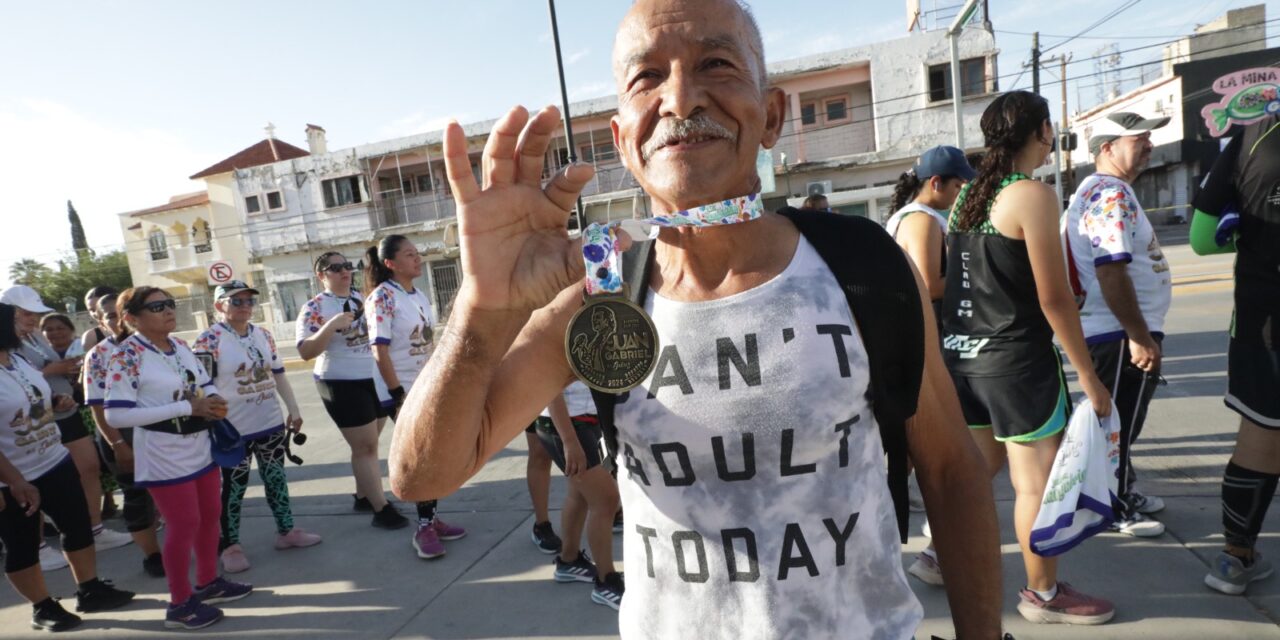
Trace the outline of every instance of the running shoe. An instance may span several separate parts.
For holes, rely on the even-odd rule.
[[[103,528],[94,533],[94,545],[96,551],[103,551],[117,548],[131,544],[133,541],[130,535],[103,527]]]
[[[934,556],[928,553],[922,553],[917,556],[915,562],[908,568],[908,573],[927,584],[935,586],[944,586],[944,580],[941,568]]]
[[[1034,591],[1024,588],[1020,593],[1020,601],[1016,608],[1024,618],[1033,623],[1049,624],[1056,623],[1082,625],[1096,625],[1105,623],[1113,617],[1115,612],[1114,605],[1107,600],[1087,595],[1077,591],[1065,582],[1057,582],[1058,593],[1053,599],[1047,602],[1041,599]]]
[[[322,542],[322,538],[317,534],[311,533],[295,527],[287,533],[282,535],[278,535],[275,544],[275,549],[280,550],[292,548],[303,548],[313,546]]]
[[[353,510],[359,512],[368,512],[372,513],[374,510],[372,505],[368,498],[364,497],[359,497],[352,493],[353,501]]]
[[[145,573],[152,577],[159,578],[165,577],[165,571],[161,552],[156,552],[146,557],[143,561],[143,568]]]
[[[253,587],[249,584],[233,582],[219,576],[207,585],[197,586],[195,596],[203,603],[208,605],[235,601],[246,597],[252,593]]]
[[[612,528],[613,533],[622,533],[624,529],[624,518],[623,513],[620,509],[615,515]]]
[[[432,520],[432,526],[440,540],[450,541],[459,539],[466,536],[467,530],[458,526],[448,524],[438,517]]]
[[[1228,595],[1239,595],[1243,594],[1249,583],[1267,578],[1272,574],[1273,570],[1271,563],[1263,558],[1260,552],[1254,551],[1253,562],[1246,567],[1242,559],[1236,556],[1221,551],[1211,566],[1211,571],[1205,576],[1204,581],[1207,586]]]
[[[1133,509],[1140,513],[1149,515],[1163,510],[1166,505],[1162,498],[1155,496],[1148,496],[1136,491],[1131,491],[1128,499]]]
[[[554,580],[559,583],[580,582],[594,583],[597,577],[597,569],[586,553],[581,550],[576,559],[570,562],[564,562],[558,554],[554,561],[555,568],[554,575]]]
[[[433,559],[445,555],[446,551],[437,531],[433,524],[424,525],[420,523],[412,540],[413,547],[420,558],[427,559]]]
[[[226,548],[220,555],[221,563],[224,571],[231,574],[240,573],[248,570],[251,566],[240,544],[233,544]]]
[[[225,616],[221,610],[204,603],[196,596],[191,596],[186,602],[180,605],[171,605],[167,608],[164,626],[171,629],[195,630],[207,627],[221,620]]]
[[[403,528],[409,524],[408,519],[397,511],[393,504],[389,502],[381,509],[373,515],[371,524],[375,527],[391,530]]]
[[[535,523],[531,533],[531,539],[540,552],[547,554],[554,554],[560,551],[562,544],[561,539],[556,535],[550,522]]]
[[[67,561],[60,551],[46,544],[41,544],[39,551],[39,559],[41,568],[43,572],[49,572],[65,568],[69,565]]]
[[[1109,530],[1135,537],[1159,537],[1165,532],[1166,528],[1164,524],[1135,511],[1129,518],[1112,522]]]
[[[95,578],[83,584],[77,590],[76,597],[77,601],[76,610],[82,612],[91,613],[116,609],[124,606],[134,599],[135,593],[115,588],[110,581]]]
[[[50,597],[33,606],[31,625],[33,629],[57,632],[68,630],[77,626],[82,622],[81,618],[69,612],[63,608],[57,599]]]
[[[619,610],[625,589],[622,573],[614,572],[606,575],[603,580],[594,580],[594,587],[591,594],[591,600],[595,603],[610,607],[615,610]]]

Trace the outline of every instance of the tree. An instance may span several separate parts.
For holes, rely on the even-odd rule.
[[[13,283],[26,285],[34,288],[54,273],[48,266],[33,259],[26,258],[12,264],[9,269],[9,278]]]
[[[67,200],[68,217],[71,229],[72,246],[78,259],[82,259],[88,256],[92,256],[92,251],[89,247],[86,235],[83,228],[80,218],[71,201]]]
[[[128,265],[127,255],[119,250],[97,256],[90,250],[76,260],[59,261],[59,270],[55,270],[35,260],[25,259],[10,266],[10,279],[16,283],[27,284],[38,292],[46,304],[54,308],[63,309],[68,298],[79,301],[90,288],[101,285],[109,286],[121,291],[132,286],[132,280]]]

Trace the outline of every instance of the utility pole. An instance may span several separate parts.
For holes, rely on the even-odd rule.
[[[1033,33],[1031,60],[1033,88],[1034,93],[1039,94],[1040,90],[1040,52],[1039,31]]]
[[[577,162],[577,153],[572,131],[571,118],[563,65],[554,0],[548,0],[550,18],[562,103],[562,115],[568,149],[568,160],[570,165]],[[579,229],[583,229],[585,213],[580,194],[577,199],[576,214]]]
[[[962,113],[963,88],[961,82],[958,40],[965,25],[973,16],[978,7],[978,0],[968,0],[962,7],[947,31],[950,47],[953,107],[955,125],[956,147],[964,151],[965,147]]]
[[[1069,139],[1072,133],[1068,114],[1067,74],[1066,67],[1072,56],[1068,55],[1059,55],[1061,86],[1061,105],[1062,131],[1065,138]],[[1066,149],[1065,168],[1063,172],[1064,192],[1074,193],[1074,180],[1072,164],[1072,155],[1074,148]]]

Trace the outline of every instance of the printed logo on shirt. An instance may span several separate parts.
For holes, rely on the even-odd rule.
[[[973,359],[977,358],[982,349],[990,342],[989,338],[974,339],[969,336],[955,335],[949,335],[944,337],[943,344],[944,349],[958,352],[961,359]]]
[[[431,329],[424,324],[415,327],[409,335],[409,355],[416,356],[428,355],[431,351],[432,342],[433,338]]]

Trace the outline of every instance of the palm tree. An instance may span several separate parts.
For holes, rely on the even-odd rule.
[[[12,264],[9,269],[9,279],[16,284],[22,284],[33,287],[40,282],[53,274],[52,270],[45,264],[30,258],[25,258]]]

